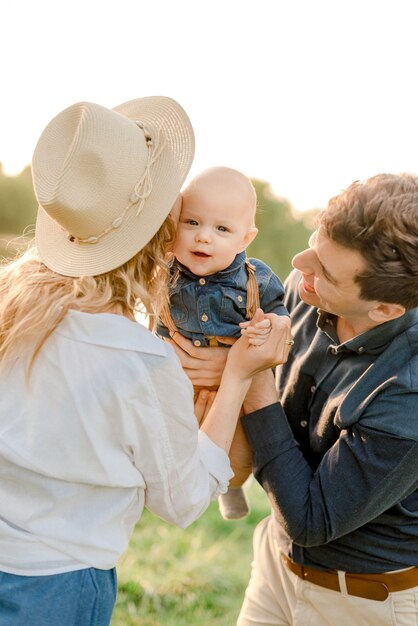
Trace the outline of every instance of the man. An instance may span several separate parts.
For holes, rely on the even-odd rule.
[[[287,363],[277,368],[276,378],[279,403],[273,389],[270,371],[257,375],[245,403],[246,416],[242,419],[253,453],[253,471],[272,501],[272,514],[257,527],[254,537],[254,560],[252,574],[238,622],[239,626],[286,625],[304,626],[335,625],[341,626],[397,624],[417,626],[418,594],[418,308],[418,177],[406,175],[378,175],[364,182],[356,182],[328,203],[307,249],[293,259],[295,270],[288,279],[286,304],[290,312],[295,343]],[[185,363],[189,376],[197,354]]]

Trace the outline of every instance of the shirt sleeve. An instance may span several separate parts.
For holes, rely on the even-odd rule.
[[[269,495],[275,515],[290,537],[296,544],[306,547],[320,545],[347,534],[373,520],[393,506],[397,505],[415,490],[418,478],[418,446],[416,438],[376,428],[376,415],[383,417],[393,405],[382,400],[372,404],[360,421],[341,431],[339,438],[323,457],[316,470],[312,469],[304,457],[293,435],[282,407],[279,402],[241,418],[254,454],[254,475]],[[400,415],[410,414],[411,402],[417,396],[398,394],[396,408]]]
[[[171,346],[167,345],[168,357],[149,357],[144,370],[141,388],[147,387],[147,395],[138,401],[136,412],[136,436],[137,444],[134,456],[135,464],[141,473],[145,483],[145,504],[148,509],[163,519],[178,526],[185,527],[193,522],[205,511],[211,500],[227,490],[228,482],[233,475],[227,454],[199,429],[194,413],[192,385],[183,370]]]

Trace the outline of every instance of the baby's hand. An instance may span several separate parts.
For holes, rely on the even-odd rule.
[[[241,330],[241,334],[247,336],[249,344],[256,346],[261,346],[267,341],[269,334],[271,330],[271,322],[268,318],[264,318],[264,319],[254,324],[255,325],[250,325],[250,322],[244,322],[240,323]]]

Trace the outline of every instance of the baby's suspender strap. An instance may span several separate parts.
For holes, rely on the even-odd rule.
[[[246,258],[246,267],[248,274],[248,279],[246,285],[247,293],[246,316],[247,319],[252,319],[255,313],[256,309],[260,307],[259,289],[255,275],[256,267]],[[170,308],[168,304],[165,304],[160,314],[160,318],[163,324],[167,327],[169,331],[175,333],[177,329],[170,312]]]
[[[177,331],[176,325],[175,324],[172,318],[169,305],[167,304],[166,303],[160,313],[160,318],[163,324],[167,327],[169,331],[173,333]]]
[[[260,303],[259,292],[257,281],[255,275],[256,268],[247,258],[245,262],[248,274],[248,278],[246,286],[247,290],[246,319],[250,319],[254,316],[256,309],[260,307]]]

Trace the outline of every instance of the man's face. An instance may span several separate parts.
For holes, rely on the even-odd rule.
[[[355,281],[355,277],[366,268],[366,261],[358,251],[342,246],[328,238],[321,228],[313,233],[309,241],[309,248],[296,255],[292,261],[293,266],[301,272],[302,276],[299,286],[299,294],[304,302],[345,319],[355,327],[361,326],[361,321],[370,323],[368,312],[375,306],[376,302],[360,299],[360,287]]]

